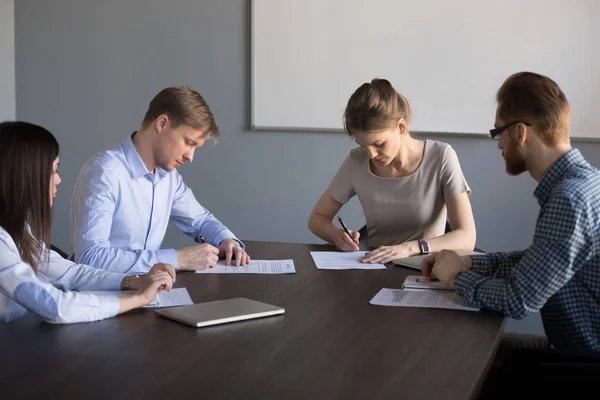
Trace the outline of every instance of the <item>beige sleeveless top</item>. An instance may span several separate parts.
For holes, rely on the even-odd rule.
[[[444,234],[447,216],[446,209],[446,200],[465,192],[470,195],[471,191],[462,172],[457,155],[452,147],[448,144],[432,140],[426,140],[423,160],[415,172],[408,176],[388,178],[376,176],[371,172],[368,153],[361,147],[351,150],[331,182],[327,190],[334,199],[344,205],[355,195],[359,197],[366,219],[369,238],[368,247],[373,248],[385,245],[392,245],[423,238],[433,238]]]

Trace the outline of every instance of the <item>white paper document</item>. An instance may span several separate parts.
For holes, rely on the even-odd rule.
[[[453,290],[442,282],[438,280],[429,278],[423,276],[415,275],[410,275],[406,277],[401,289],[410,290]]]
[[[162,291],[157,294],[151,303],[145,306],[145,308],[166,307],[189,305],[193,304],[193,303],[186,288],[172,288],[170,292],[166,291]],[[126,296],[134,294],[134,291],[85,291],[80,293],[91,294],[102,296],[112,295],[121,296]]]
[[[235,267],[235,265],[226,266],[224,261],[222,260],[218,262],[216,267],[203,270],[196,271],[196,273],[213,274],[291,274],[296,272],[293,260],[291,258],[286,260],[252,260],[249,265]]]
[[[153,307],[166,307],[188,305],[194,304],[193,303],[186,288],[173,288],[170,292],[164,291],[159,292],[155,298],[156,305]]]
[[[430,290],[426,291],[393,289],[382,288],[369,303],[374,305],[404,307],[431,308],[452,309],[470,311],[479,311],[479,309],[465,306],[463,298],[453,292],[438,290]]]
[[[359,260],[368,252],[364,251],[344,252],[326,251],[320,252],[316,251],[310,253],[318,269],[336,270],[355,269],[375,270],[376,269],[386,269],[385,265],[380,263],[375,264],[367,263],[363,263]]]

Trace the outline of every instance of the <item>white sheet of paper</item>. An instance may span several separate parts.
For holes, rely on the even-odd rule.
[[[173,288],[170,292],[166,291],[162,291],[157,294],[157,299],[155,307],[169,307],[176,306],[189,305],[193,304],[193,303],[186,288]]]
[[[410,290],[392,289],[382,288],[369,303],[374,305],[404,307],[434,308],[464,310],[467,311],[479,311],[479,309],[465,306],[464,301],[461,297],[453,292],[434,290],[429,291],[417,290]]]
[[[145,308],[168,307],[176,306],[189,305],[193,304],[193,303],[186,288],[173,288],[170,292],[164,291],[159,292],[152,302],[143,307]],[[133,291],[85,291],[80,293],[93,294],[100,296],[112,295],[121,296],[133,295]]]
[[[291,258],[286,260],[252,260],[249,265],[236,267],[235,265],[226,266],[224,261],[222,260],[218,262],[216,267],[203,270],[196,271],[196,273],[213,274],[291,274],[296,272],[293,260]]]
[[[453,290],[443,283],[437,280],[433,280],[429,278],[423,276],[415,275],[410,275],[406,277],[401,289],[410,290]]]
[[[364,251],[347,252],[323,251],[322,252],[316,251],[310,253],[318,269],[336,270],[355,269],[364,269],[368,270],[385,269],[385,265],[380,263],[374,264],[360,262],[360,258],[368,252]]]

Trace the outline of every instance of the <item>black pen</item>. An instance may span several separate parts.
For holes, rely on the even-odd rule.
[[[344,223],[341,217],[338,214],[338,220],[340,223],[342,227],[348,236],[352,239],[352,237],[348,229]]]
[[[204,244],[205,242],[206,244],[206,242],[203,236],[200,236],[199,238],[200,242]]]

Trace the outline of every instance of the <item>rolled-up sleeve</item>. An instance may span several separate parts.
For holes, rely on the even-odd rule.
[[[472,266],[471,270],[483,276],[493,276],[497,278],[503,278],[509,276],[513,268],[520,260],[524,254],[524,250],[516,250],[518,251],[506,252],[498,252],[481,255],[475,255],[471,256]]]
[[[540,310],[553,295],[570,280],[580,267],[586,263],[592,253],[594,244],[590,236],[591,232],[582,225],[587,220],[585,205],[578,204],[578,200],[558,197],[550,200],[538,220],[532,246],[522,254],[515,253],[515,260],[519,254],[519,260],[508,276],[503,279],[482,275],[473,270],[461,272],[454,281],[457,293],[463,296],[468,306],[485,308],[501,312],[512,318],[519,319]]]

